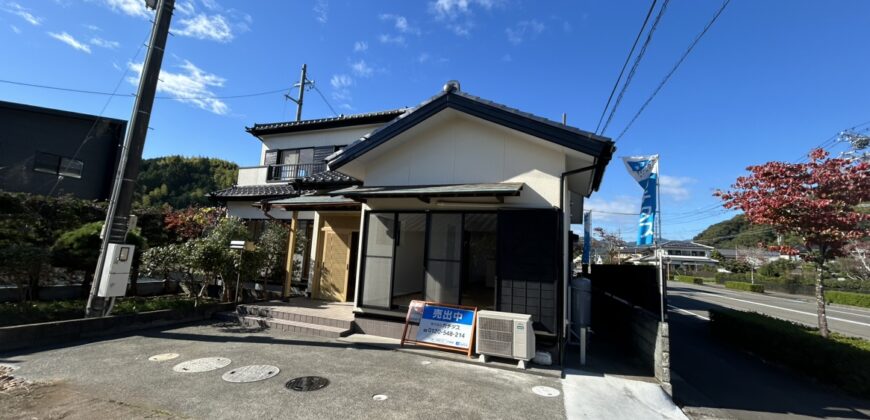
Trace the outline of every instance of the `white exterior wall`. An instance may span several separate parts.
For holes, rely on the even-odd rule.
[[[560,175],[565,169],[565,154],[553,147],[547,147],[543,141],[535,141],[521,133],[499,127],[475,118],[455,113],[445,118],[433,118],[441,121],[424,128],[418,126],[378,147],[384,151],[376,149],[370,152],[375,157],[371,159],[358,159],[338,170],[364,180],[366,186],[434,185],[443,184],[523,182],[525,185],[519,197],[505,197],[505,205],[532,207],[558,207],[560,200]]]
[[[341,146],[348,145],[353,142],[372,131],[381,125],[367,125],[351,127],[319,130],[307,132],[267,135],[262,136],[263,144],[260,162],[262,165],[266,150],[329,146]]]
[[[266,184],[267,172],[267,167],[249,167],[247,168],[239,168],[238,176],[236,185],[240,186],[253,185],[261,185]]]

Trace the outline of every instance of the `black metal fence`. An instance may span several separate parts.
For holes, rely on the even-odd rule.
[[[657,315],[661,313],[665,300],[660,291],[657,275],[657,267],[649,265],[592,265],[588,276],[592,282],[593,292],[604,292],[637,306]]]
[[[325,171],[326,167],[326,163],[305,163],[303,164],[291,164],[269,165],[268,167],[267,180],[271,181],[290,180],[301,178]]]

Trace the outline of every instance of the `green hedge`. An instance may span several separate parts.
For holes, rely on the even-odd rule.
[[[827,303],[832,303],[856,306],[870,308],[870,294],[857,293],[837,291],[825,291],[825,299]]]
[[[704,279],[700,277],[697,277],[685,275],[675,275],[674,280],[678,282],[689,283],[701,285],[705,284],[704,283]]]
[[[870,341],[858,338],[847,337],[832,333],[829,339],[822,338],[816,329],[754,313],[741,312],[727,309],[712,309],[710,326],[712,334],[726,343],[744,349],[764,358],[790,367],[824,382],[828,382],[865,398],[870,398]]]
[[[733,281],[725,281],[725,287],[731,289],[760,293],[764,293],[764,285],[760,284],[753,284],[745,282]]]

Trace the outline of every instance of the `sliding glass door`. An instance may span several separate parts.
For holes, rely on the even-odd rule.
[[[461,213],[434,213],[429,216],[428,249],[426,261],[425,294],[425,300],[446,303],[459,304],[461,270],[462,230],[462,222],[463,218]]]
[[[390,309],[390,294],[393,265],[395,222],[395,215],[391,213],[368,213],[364,261],[364,283],[361,296],[363,305],[371,307]]]

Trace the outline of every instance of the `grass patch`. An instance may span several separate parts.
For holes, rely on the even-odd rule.
[[[724,309],[712,309],[710,313],[711,319],[710,326],[712,334],[726,343],[754,353],[768,360],[780,363],[817,379],[837,386],[845,390],[865,398],[870,398],[870,341],[832,333],[829,339],[822,338],[816,329],[758,314]]]
[[[825,291],[825,299],[827,303],[832,303],[870,308],[870,294],[836,291]]]
[[[703,285],[705,281],[705,279],[701,277],[690,276],[686,275],[675,275],[674,280],[678,282],[694,284]]]
[[[76,319],[83,318],[86,300],[65,300],[61,301],[15,303],[0,303],[0,327],[36,323]],[[192,309],[194,304],[193,300],[182,296],[164,296],[148,298],[138,297],[122,298],[117,300],[112,312],[115,315],[121,315],[167,309]]]
[[[725,281],[725,287],[731,289],[754,292],[757,293],[764,293],[764,285],[760,284],[753,284],[744,282],[732,281]]]

